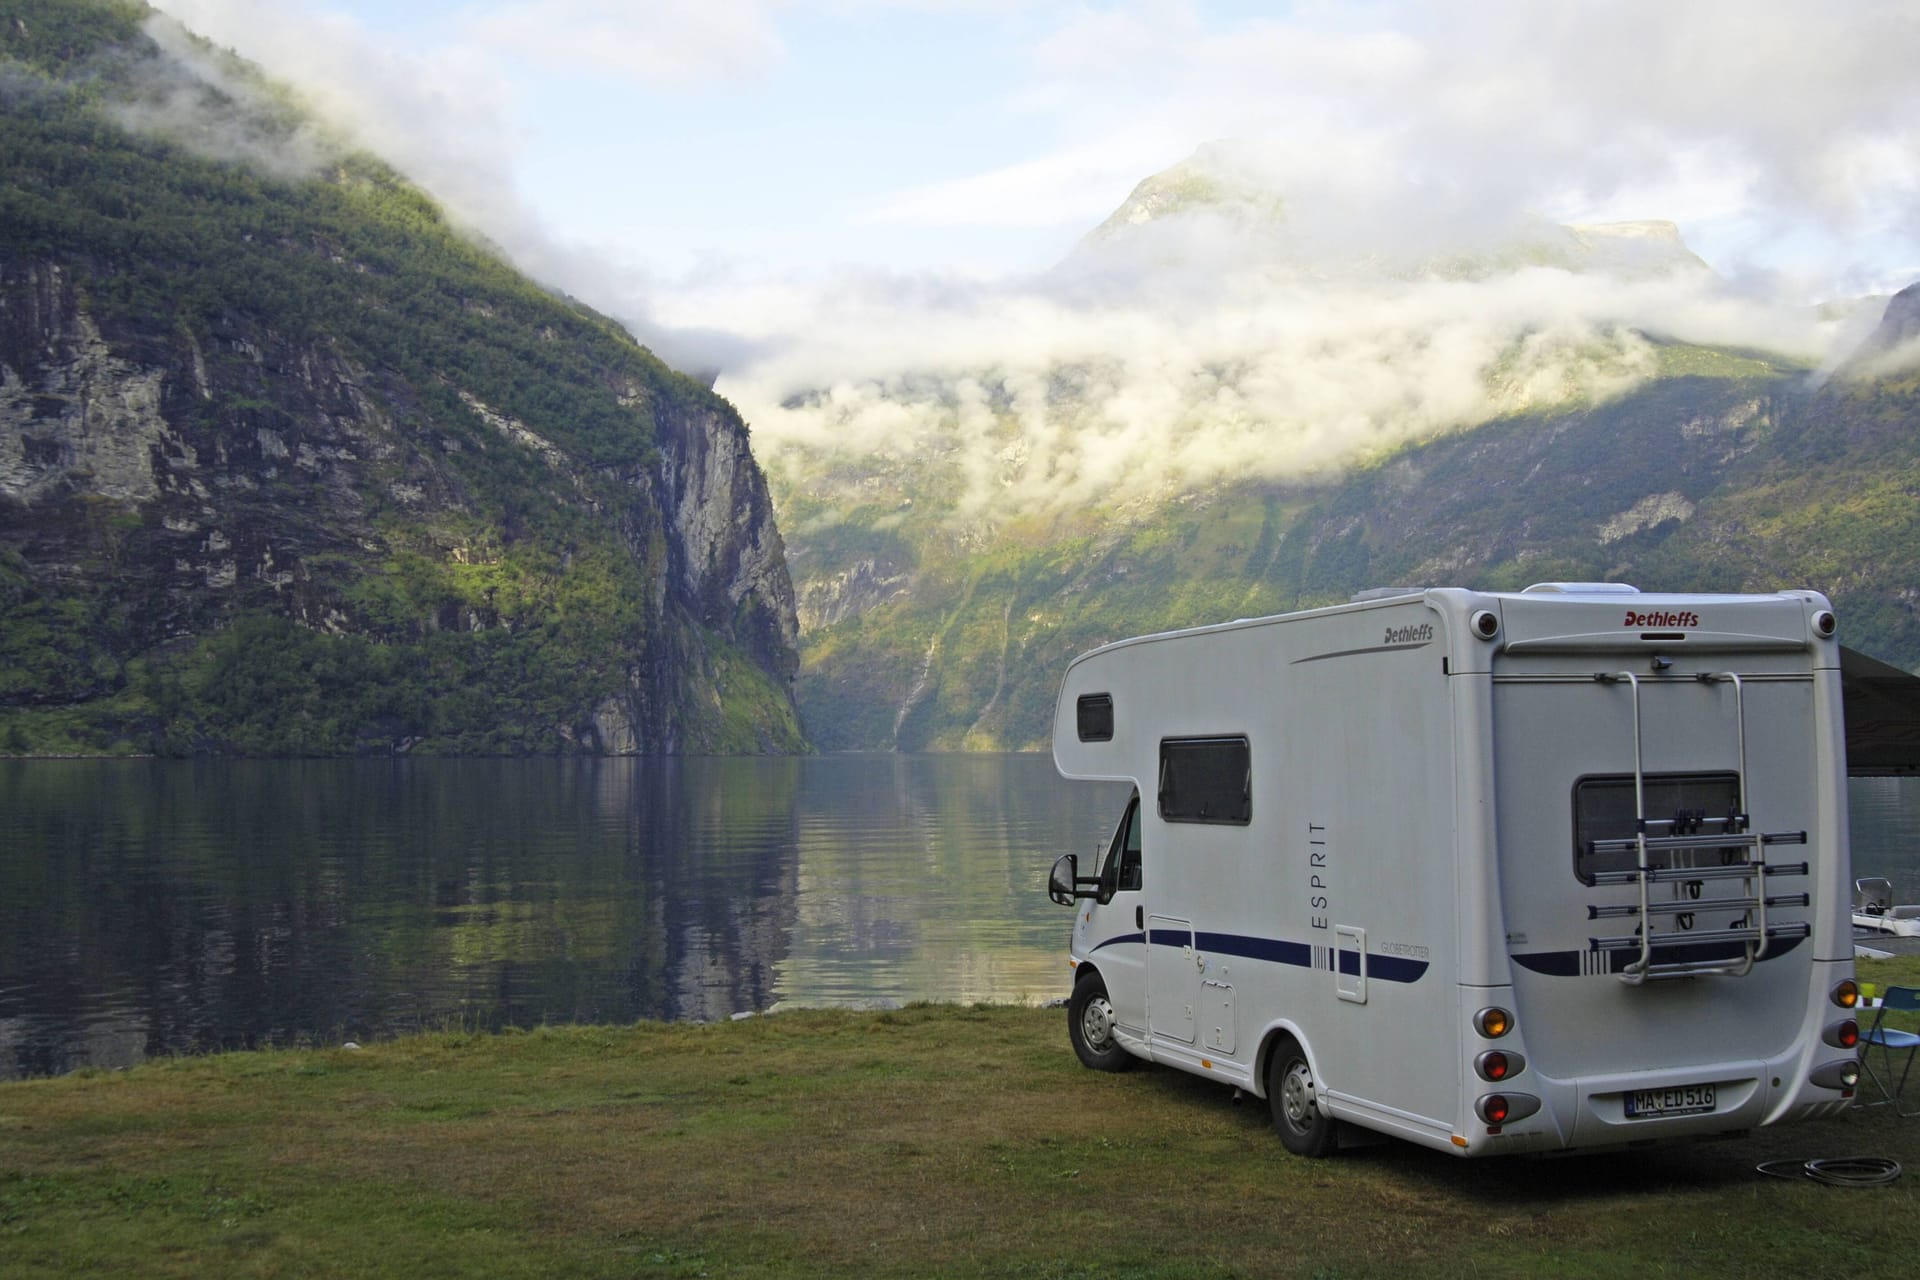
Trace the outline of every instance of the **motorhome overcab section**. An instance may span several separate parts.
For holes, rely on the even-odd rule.
[[[1510,595],[1437,588],[1327,609],[1118,641],[1071,663],[1056,710],[1052,752],[1065,778],[1131,782],[1135,793],[1096,866],[1061,857],[1049,881],[1054,900],[1074,905],[1069,1035],[1087,1066],[1116,1071],[1138,1057],[1172,1065],[1268,1097],[1282,1141],[1293,1151],[1321,1155],[1337,1146],[1342,1122],[1464,1155],[1554,1151],[1731,1132],[1835,1113],[1849,1105],[1857,1072],[1839,649],[1829,602],[1813,591],[1750,596],[1646,595],[1619,584],[1544,584]]]

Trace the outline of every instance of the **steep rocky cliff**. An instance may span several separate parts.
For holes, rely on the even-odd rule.
[[[417,751],[766,751],[804,747],[790,696],[798,629],[782,543],[743,422],[727,402],[662,365],[611,322],[535,286],[453,231],[427,199],[369,156],[340,153],[311,175],[275,175],[123,125],[150,78],[189,75],[143,35],[141,6],[35,0],[0,36],[0,508],[0,750],[134,750],[311,753]],[[197,87],[201,107],[270,135],[284,126],[220,84]]]

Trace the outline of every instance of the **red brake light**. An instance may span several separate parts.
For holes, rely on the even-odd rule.
[[[1509,1112],[1508,1100],[1502,1095],[1491,1095],[1482,1100],[1481,1113],[1485,1121],[1490,1125],[1504,1124]]]
[[[1497,1081],[1505,1078],[1509,1073],[1509,1063],[1505,1054],[1498,1052],[1493,1052],[1486,1055],[1482,1060],[1482,1069],[1486,1078],[1492,1081]]]

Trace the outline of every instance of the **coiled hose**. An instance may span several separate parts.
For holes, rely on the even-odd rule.
[[[1756,1171],[1764,1175],[1795,1181],[1809,1180],[1826,1185],[1857,1188],[1888,1185],[1897,1180],[1902,1174],[1902,1166],[1892,1158],[1873,1156],[1813,1159],[1803,1162],[1792,1160],[1778,1160],[1763,1162],[1756,1166]]]

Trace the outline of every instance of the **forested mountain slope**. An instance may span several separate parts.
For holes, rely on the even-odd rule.
[[[376,159],[334,142],[274,85],[125,0],[0,1],[0,618],[0,751],[231,751],[257,753],[756,751],[804,747],[790,694],[797,626],[783,548],[744,422],[727,402],[660,363],[614,323],[537,286],[452,228],[432,201]]]
[[[1066,321],[1153,334],[1160,344],[1128,355],[1141,377],[1103,358],[910,374],[791,400],[796,409],[853,433],[883,405],[921,433],[912,447],[851,457],[821,430],[769,458],[799,595],[803,661],[797,692],[813,738],[825,748],[1013,748],[1045,745],[1057,682],[1074,654],[1125,636],[1343,601],[1360,589],[1397,584],[1520,588],[1541,580],[1623,580],[1649,590],[1823,589],[1834,597],[1850,645],[1912,669],[1920,658],[1920,382],[1912,358],[1920,291],[1901,294],[1858,358],[1824,374],[1807,354],[1702,339],[1707,330],[1757,331],[1668,223],[1563,228],[1529,219],[1468,249],[1310,257],[1279,198],[1204,149],[1193,161],[1149,180],[1059,268]],[[1250,335],[1219,357],[1202,348],[1215,305]],[[1141,388],[1171,370],[1179,390],[1141,413]],[[1166,324],[1148,313],[1204,300]]]

